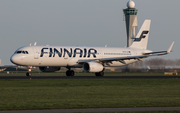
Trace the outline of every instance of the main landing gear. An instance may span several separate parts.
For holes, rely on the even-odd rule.
[[[74,76],[75,74],[75,72],[74,71],[69,68],[71,67],[65,67],[69,70],[66,71],[66,76]],[[100,72],[96,72],[95,75],[96,76],[104,76],[104,70]]]
[[[104,76],[104,72],[102,71],[100,72],[95,73],[96,76]]]
[[[75,74],[75,73],[72,69],[71,71],[69,67],[68,70],[66,72],[66,76],[74,76]]]

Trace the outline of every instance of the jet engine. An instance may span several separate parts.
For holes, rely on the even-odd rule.
[[[83,67],[84,71],[89,72],[99,72],[103,71],[104,68],[102,64],[94,62],[87,62],[83,64]]]
[[[43,72],[54,72],[60,70],[61,67],[39,67],[39,70]]]

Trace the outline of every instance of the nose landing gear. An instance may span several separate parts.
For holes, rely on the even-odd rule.
[[[31,76],[32,75],[31,71],[32,67],[27,67],[28,69],[28,73],[27,71],[26,76]]]

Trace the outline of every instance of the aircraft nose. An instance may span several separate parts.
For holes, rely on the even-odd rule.
[[[20,62],[21,57],[20,59],[17,55],[12,55],[10,59],[11,62],[15,64],[19,64]]]

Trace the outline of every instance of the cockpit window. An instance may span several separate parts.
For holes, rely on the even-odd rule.
[[[20,54],[28,54],[28,51],[18,51],[15,53]]]
[[[18,54],[22,52],[20,51],[15,52],[18,53]]]

